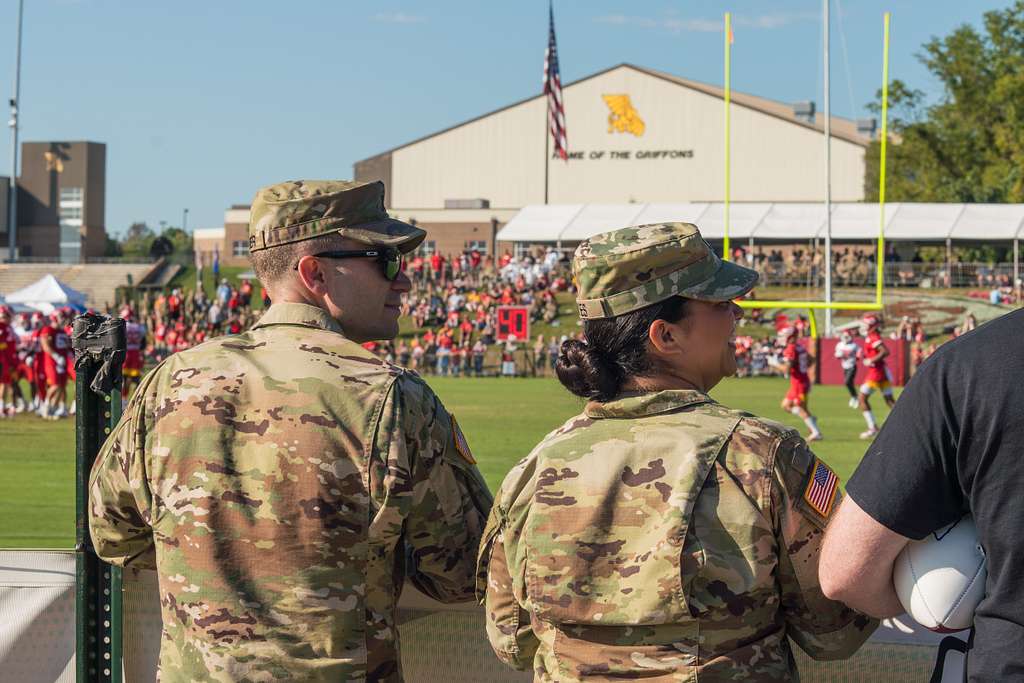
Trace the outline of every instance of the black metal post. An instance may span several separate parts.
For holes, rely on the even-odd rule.
[[[121,590],[120,571],[97,558],[88,531],[88,481],[92,466],[103,442],[120,413],[119,404],[114,408],[111,402],[120,401],[121,370],[126,346],[124,321],[91,314],[75,318],[72,343],[76,356],[76,630],[76,683],[121,682],[121,630],[120,595],[114,595]]]

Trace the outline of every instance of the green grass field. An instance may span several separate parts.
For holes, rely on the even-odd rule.
[[[74,536],[74,421],[46,422],[34,416],[23,415],[0,424],[0,547],[71,548]],[[544,435],[581,410],[583,404],[551,379],[431,379],[431,384],[461,423],[489,486],[494,490],[510,467],[529,452]],[[846,406],[847,396],[843,387],[819,386],[812,393],[812,410],[817,414],[826,439],[813,448],[845,481],[861,459],[866,444],[857,438],[865,426],[859,412]],[[797,418],[782,412],[778,405],[787,383],[777,378],[729,379],[711,393],[716,399],[727,406],[741,408],[800,428],[803,434],[807,430]],[[879,396],[873,402],[878,418],[888,414]]]

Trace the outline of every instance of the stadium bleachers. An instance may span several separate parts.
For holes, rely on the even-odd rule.
[[[0,295],[6,295],[35,282],[47,274],[52,274],[63,283],[86,294],[89,306],[101,309],[116,303],[115,294],[117,288],[128,283],[129,275],[133,284],[140,284],[156,269],[162,266],[158,263],[65,264],[59,263],[2,263],[0,267]]]

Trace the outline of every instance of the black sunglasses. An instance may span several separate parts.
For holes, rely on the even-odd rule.
[[[381,266],[383,274],[386,280],[393,281],[400,275],[404,261],[404,254],[397,249],[389,248],[382,250],[377,249],[371,250],[337,250],[327,251],[311,254],[315,257],[336,259],[365,257],[370,258],[375,258]],[[298,270],[298,262],[294,268]]]

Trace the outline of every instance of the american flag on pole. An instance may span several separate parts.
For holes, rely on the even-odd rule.
[[[804,494],[804,498],[813,509],[824,517],[828,517],[831,511],[832,505],[835,498],[839,483],[839,479],[831,469],[819,459],[815,458],[815,466]]]
[[[549,42],[545,53],[543,93],[547,95],[547,107],[550,133],[554,142],[556,154],[563,160],[568,161],[568,152],[562,88],[561,84],[552,6],[549,3]]]

